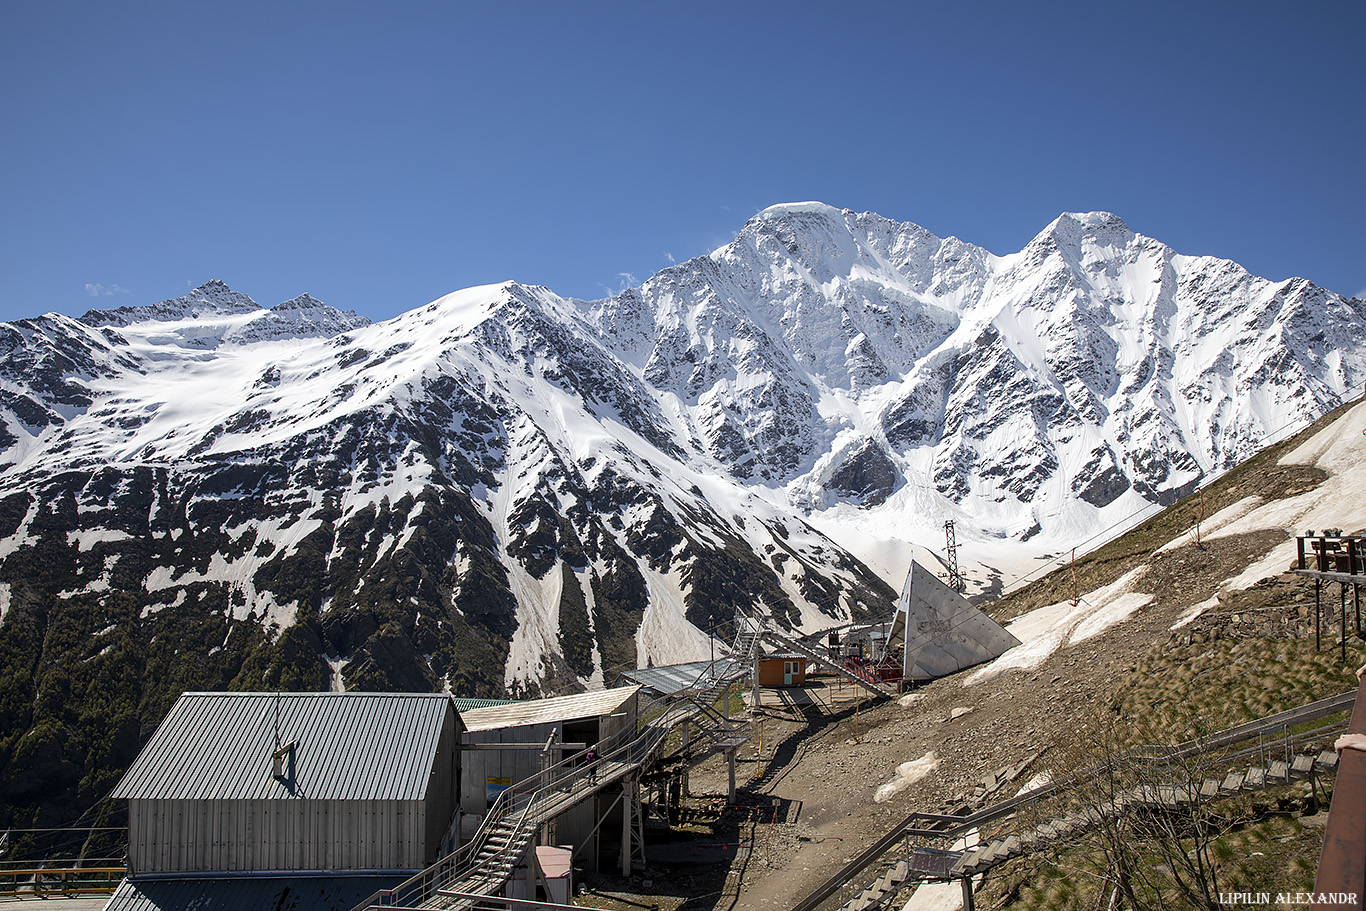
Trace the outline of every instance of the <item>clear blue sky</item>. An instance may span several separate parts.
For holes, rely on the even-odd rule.
[[[0,319],[153,302],[217,277],[268,307],[302,292],[381,320],[462,287],[507,279],[546,285],[563,295],[593,299],[730,240],[751,214],[772,203],[813,199],[907,221],[1005,253],[1016,251],[1061,211],[1104,209],[1182,252],[1228,257],[1273,280],[1299,274],[1342,294],[1366,289],[1366,69],[1361,65],[1366,3],[1034,3],[628,2],[73,2],[12,2],[0,4]]]

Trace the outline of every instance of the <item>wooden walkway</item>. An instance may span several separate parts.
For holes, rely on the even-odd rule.
[[[1334,750],[1299,752],[1305,744],[1329,736],[1326,728],[1295,735],[1292,728],[1351,708],[1357,693],[1353,691],[1249,722],[1177,746],[1140,748],[1133,753],[1160,754],[1166,765],[1188,771],[1194,759],[1256,740],[1258,746],[1219,757],[1226,769],[1241,756],[1267,756],[1272,748],[1283,751],[1283,759],[1237,767],[1183,786],[1137,785],[1109,802],[1060,813],[1042,823],[991,838],[970,849],[951,850],[928,847],[928,842],[952,842],[989,826],[999,829],[1025,809],[1049,800],[1074,800],[1086,791],[1087,784],[1110,772],[1101,768],[1084,769],[1039,788],[961,816],[914,812],[799,904],[793,911],[812,911],[825,905],[867,870],[881,864],[884,870],[871,885],[853,892],[839,907],[843,911],[863,911],[883,907],[907,886],[926,881],[964,880],[1015,858],[1079,838],[1106,820],[1138,809],[1176,809],[1245,792],[1265,789],[1337,771],[1338,757]]]

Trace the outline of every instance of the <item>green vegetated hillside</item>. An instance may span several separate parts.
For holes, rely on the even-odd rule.
[[[1219,593],[1219,604],[1155,644],[1108,687],[1089,718],[1079,718],[1076,743],[1058,746],[1075,767],[1087,766],[1140,744],[1173,744],[1353,689],[1366,645],[1357,629],[1350,592],[1344,661],[1337,587],[1325,588],[1322,648],[1315,648],[1315,583],[1289,571],[1238,592]],[[1312,890],[1333,782],[1332,777],[1213,800],[1183,818],[1157,826],[1135,819],[1062,847],[1005,865],[983,891],[979,907],[1066,908],[1106,906],[1124,876],[1135,895],[1118,897],[1121,904],[1156,908],[1206,907],[1211,892]],[[1276,464],[1289,451],[1360,403],[1340,407],[1300,433],[1262,452],[1204,489],[1203,500],[1194,494],[1076,562],[1077,589],[1090,592],[1142,566],[1136,588],[1160,593],[1170,607],[1199,603],[1229,577],[1290,535],[1279,528],[1206,541],[1204,550],[1190,547],[1155,554],[1155,550],[1189,529],[1202,510],[1205,517],[1252,494],[1270,500],[1301,494],[1318,486],[1327,476],[1317,468]],[[1072,596],[1071,568],[1058,571],[999,601],[992,614],[1009,618]],[[1267,744],[1267,757],[1243,757],[1229,769],[1254,765],[1273,754],[1275,745]],[[1347,712],[1296,729],[1302,731],[1346,721]],[[1182,856],[1203,872],[1204,882],[1182,869]],[[1329,749],[1334,736],[1330,731],[1315,739],[1314,748]],[[1214,773],[1202,768],[1190,773],[1201,780]]]

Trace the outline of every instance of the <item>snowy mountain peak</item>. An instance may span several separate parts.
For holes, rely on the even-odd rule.
[[[752,220],[773,220],[796,215],[813,215],[832,220],[843,219],[846,214],[852,214],[851,210],[842,210],[824,203],[815,201],[784,203],[770,206],[756,214]]]
[[[323,302],[319,301],[310,294],[306,292],[294,298],[276,305],[271,309],[276,312],[294,310],[301,310],[322,308],[326,306]]]
[[[126,326],[135,323],[154,321],[173,321],[245,314],[263,310],[250,296],[233,291],[224,282],[215,279],[207,282],[181,297],[145,306],[122,307],[109,310],[90,310],[79,319],[90,326]]]
[[[223,616],[294,634],[288,648],[316,655],[324,684],[488,693],[601,685],[622,667],[707,654],[706,628],[742,607],[810,626],[886,609],[912,544],[938,547],[948,518],[979,566],[1065,546],[1176,496],[1257,449],[1271,432],[1326,411],[1366,379],[1366,306],[1301,281],[1269,283],[1224,260],[1180,256],[1105,212],[1062,214],[1022,252],[1002,256],[916,225],[814,203],[790,203],[759,212],[730,243],[603,301],[569,301],[542,287],[509,282],[461,290],[377,325],[304,295],[266,311],[218,281],[161,304],[0,327],[0,493],[9,532],[0,536],[0,586],[17,585],[37,548],[69,544],[53,589],[93,600],[135,591],[147,627],[210,604]]]
[[[1084,213],[1062,213],[1036,237],[1033,243],[1056,244],[1061,247],[1078,247],[1084,245],[1102,247],[1107,246],[1119,248],[1127,246],[1137,236],[1120,217],[1108,212],[1097,211]]]

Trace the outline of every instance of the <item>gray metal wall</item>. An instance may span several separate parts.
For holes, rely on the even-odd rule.
[[[426,866],[427,818],[421,801],[340,801],[299,799],[295,800],[129,800],[129,873],[213,871],[416,869]]]
[[[461,760],[461,792],[459,801],[462,811],[482,816],[487,810],[487,795],[488,778],[503,778],[513,785],[540,772],[542,754],[539,750],[517,749],[513,750],[464,750]],[[466,743],[490,744],[503,743],[545,743],[552,731],[561,739],[563,724],[552,723],[464,733],[463,738]],[[557,749],[553,761],[558,761],[561,755]]]
[[[443,728],[430,774],[426,797],[426,821],[424,866],[437,860],[442,840],[454,821],[461,778],[459,742],[461,733],[457,716],[452,712]]]

